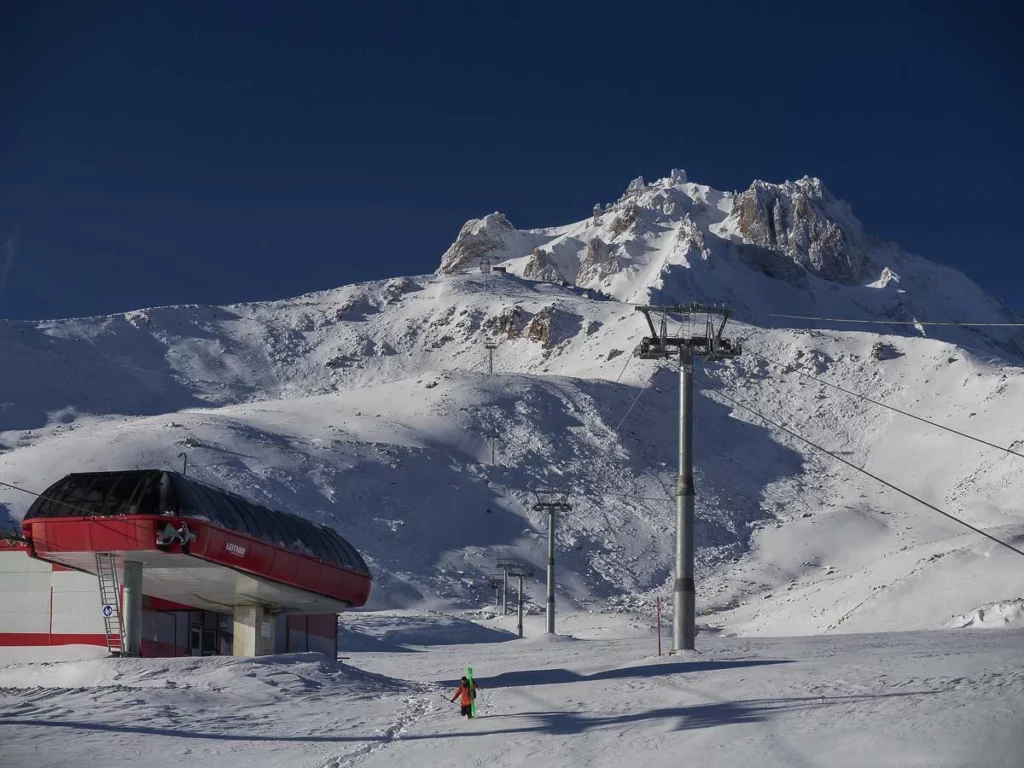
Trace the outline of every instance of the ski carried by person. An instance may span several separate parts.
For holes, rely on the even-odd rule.
[[[460,686],[449,700],[454,703],[458,698],[460,700],[461,710],[461,715],[470,718],[476,717],[475,699],[478,686],[472,677],[472,668],[468,668],[466,676],[462,676],[460,680]]]

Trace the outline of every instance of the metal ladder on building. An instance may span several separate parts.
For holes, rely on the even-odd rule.
[[[118,579],[115,559],[113,553],[97,553],[95,557],[101,604],[101,608],[105,629],[105,635],[108,651],[113,655],[119,656],[123,653],[124,645],[124,630],[120,607],[120,585]]]

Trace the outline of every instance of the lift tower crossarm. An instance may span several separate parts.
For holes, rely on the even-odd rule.
[[[674,305],[658,306],[642,305],[635,308],[636,312],[642,312],[652,332],[652,336],[643,338],[636,354],[643,359],[666,359],[672,356],[672,349],[678,349],[682,355],[687,349],[694,355],[707,357],[711,359],[724,359],[738,356],[741,352],[739,345],[734,344],[731,340],[721,337],[729,317],[733,314],[733,310],[722,305],[693,303],[689,305]],[[669,336],[666,330],[666,319],[669,314],[681,314],[686,315],[705,314],[707,319],[705,332],[697,334],[682,336],[677,335]],[[661,332],[657,330],[652,315],[661,315]],[[712,321],[713,316],[721,317],[721,323],[715,329]]]

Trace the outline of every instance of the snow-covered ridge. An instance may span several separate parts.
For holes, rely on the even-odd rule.
[[[950,626],[957,628],[999,628],[1024,627],[1024,597],[1011,600],[996,602],[980,607],[976,610],[969,613],[954,617],[950,622]]]

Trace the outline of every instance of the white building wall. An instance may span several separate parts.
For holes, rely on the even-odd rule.
[[[49,633],[50,609],[51,564],[31,559],[23,550],[0,550],[0,633]]]
[[[30,558],[25,551],[18,549],[0,549],[0,635],[8,636],[4,642],[11,645],[11,634],[37,635],[32,641],[38,643],[41,635],[103,635],[104,630],[97,578],[92,575],[53,567],[50,563]]]
[[[102,608],[99,592],[97,576],[76,571],[62,570],[54,570],[51,575],[53,590],[53,634],[103,634],[105,629],[101,612]]]

